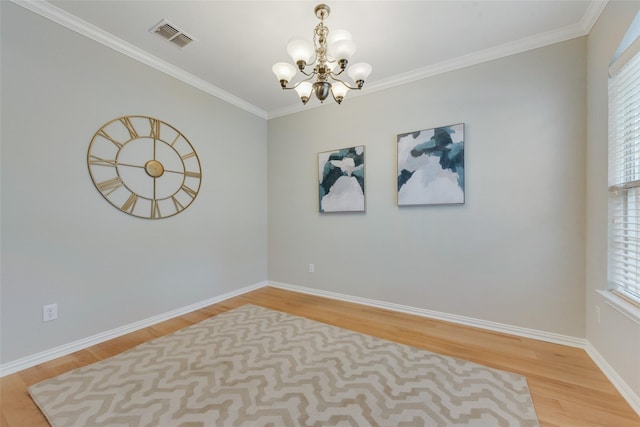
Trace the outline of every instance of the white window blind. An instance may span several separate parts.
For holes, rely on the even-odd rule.
[[[640,304],[640,125],[640,52],[640,38],[610,66],[609,93],[609,229],[608,272],[609,286],[614,290]]]

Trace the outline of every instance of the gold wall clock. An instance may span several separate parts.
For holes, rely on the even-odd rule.
[[[157,219],[166,218],[180,213],[192,203],[199,191],[201,179],[201,170],[199,158],[193,147],[184,135],[174,127],[160,120],[145,116],[126,116],[106,122],[94,135],[88,149],[87,160],[90,176],[95,186],[105,199],[118,209],[130,215],[142,218]]]

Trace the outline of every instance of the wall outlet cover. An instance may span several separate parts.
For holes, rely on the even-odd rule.
[[[53,303],[55,304],[51,304],[45,305],[43,307],[43,322],[52,321],[52,320],[56,320],[58,316],[58,311],[57,304]]]

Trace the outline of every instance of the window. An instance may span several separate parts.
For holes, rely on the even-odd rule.
[[[640,304],[640,118],[640,38],[635,37],[630,43],[626,36],[610,67],[609,90],[609,173],[608,177],[609,199],[608,279],[610,288],[631,301]],[[640,24],[640,20],[637,15],[629,31],[634,30],[634,24]],[[635,29],[639,29],[640,25],[635,25]]]

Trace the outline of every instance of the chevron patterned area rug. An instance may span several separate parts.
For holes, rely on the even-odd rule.
[[[539,426],[525,377],[406,346],[284,313],[250,305],[246,305],[143,344],[111,358],[69,372],[29,387],[31,396],[54,427],[91,427],[95,426],[168,427],[242,426],[247,427],[326,426],[487,426]]]

